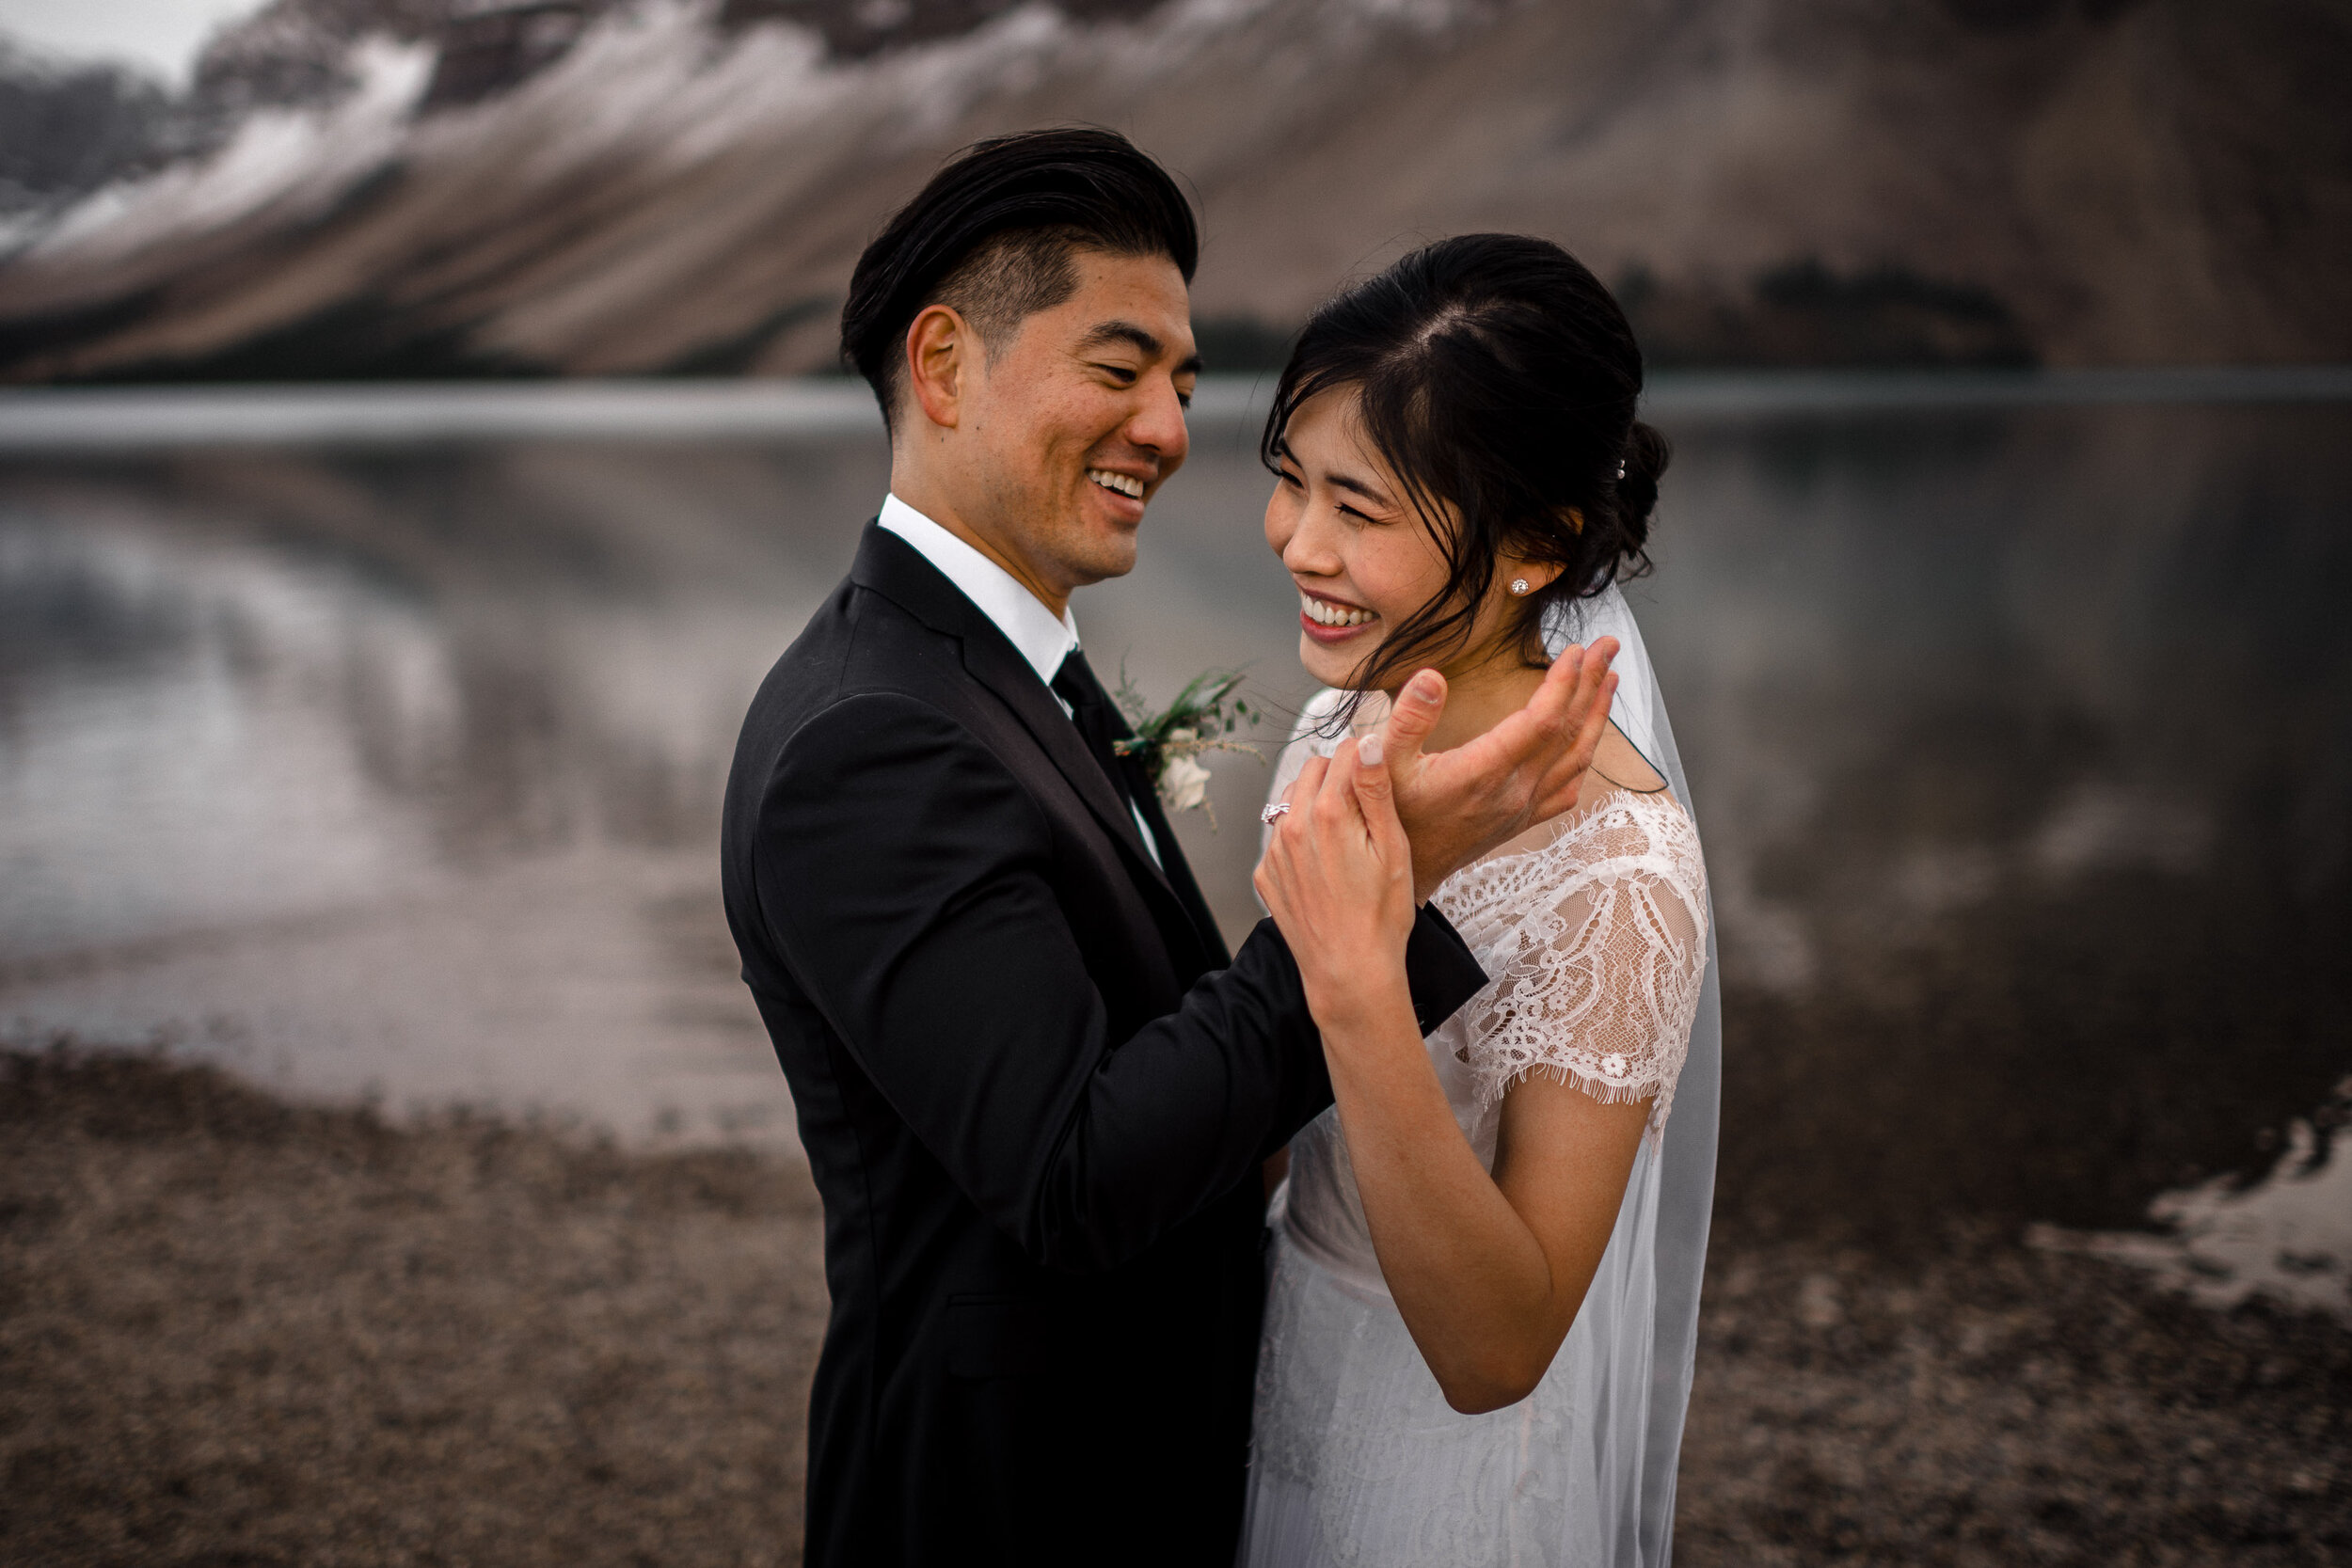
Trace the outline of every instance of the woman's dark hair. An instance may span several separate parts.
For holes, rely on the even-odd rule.
[[[1189,284],[1197,265],[1200,238],[1191,206],[1164,168],[1117,132],[1068,126],[983,140],[959,154],[885,225],[856,263],[842,318],[841,355],[872,387],[887,420],[894,420],[907,329],[920,310],[934,303],[953,304],[985,339],[1003,346],[1023,318],[1065,301],[1077,285],[1070,253],[1082,247],[1123,256],[1166,255]]]
[[[1519,643],[1531,664],[1547,663],[1540,634],[1548,610],[1649,570],[1644,545],[1670,448],[1660,432],[1634,418],[1644,375],[1640,351],[1621,308],[1591,272],[1556,244],[1526,236],[1485,232],[1430,244],[1324,304],[1305,326],[1279,383],[1261,444],[1261,458],[1278,472],[1287,423],[1307,401],[1325,390],[1352,387],[1359,394],[1362,429],[1434,532],[1449,567],[1445,586],[1393,631],[1350,682],[1359,692],[1383,687],[1464,647],[1504,553],[1563,568],[1551,584],[1516,603]],[[1461,521],[1449,528],[1442,503],[1451,503]]]

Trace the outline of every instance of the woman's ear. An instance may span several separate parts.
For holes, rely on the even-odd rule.
[[[1549,586],[1563,573],[1564,565],[1554,562],[1532,562],[1515,560],[1505,556],[1501,562],[1501,577],[1510,597],[1532,597]]]

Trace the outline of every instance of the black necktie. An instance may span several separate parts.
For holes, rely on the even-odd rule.
[[[1079,649],[1073,648],[1067,656],[1050,684],[1053,690],[1072,706],[1073,721],[1123,802],[1133,802],[1125,769],[1114,751],[1115,733],[1111,702]]]

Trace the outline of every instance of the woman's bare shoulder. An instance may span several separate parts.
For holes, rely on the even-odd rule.
[[[1643,795],[1658,794],[1666,790],[1669,783],[1628,738],[1613,720],[1604,730],[1580,797],[1580,805],[1586,804],[1601,795],[1621,789]]]

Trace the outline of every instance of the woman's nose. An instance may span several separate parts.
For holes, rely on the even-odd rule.
[[[1337,576],[1342,564],[1333,530],[1317,519],[1315,507],[1301,507],[1292,525],[1288,538],[1282,542],[1279,552],[1285,566],[1301,576],[1321,577]]]

